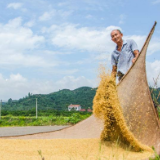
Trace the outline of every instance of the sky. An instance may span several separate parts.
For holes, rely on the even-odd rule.
[[[160,0],[74,0],[5,0],[0,0],[0,86],[0,98],[2,101],[6,101],[10,98],[15,99],[15,100],[26,96],[29,92],[33,94],[47,94],[58,91],[62,89],[68,89],[72,90],[84,86],[93,87],[97,87],[99,83],[98,75],[99,73],[99,66],[102,64],[111,71],[111,54],[115,48],[115,44],[111,41],[110,32],[114,29],[120,29],[123,33],[123,39],[131,39],[135,40],[140,50],[144,43],[147,36],[155,21],[158,21],[147,51],[146,64],[148,84],[154,87],[154,79],[157,79],[157,86],[160,87],[160,6]]]

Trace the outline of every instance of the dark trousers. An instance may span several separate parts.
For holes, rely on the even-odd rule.
[[[121,80],[124,75],[123,73],[119,72],[118,71],[117,75],[119,82]]]

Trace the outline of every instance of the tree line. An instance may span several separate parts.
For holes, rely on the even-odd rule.
[[[68,106],[71,104],[78,104],[82,106],[82,108],[87,110],[88,108],[92,109],[93,101],[93,99],[96,93],[97,88],[85,87],[81,87],[74,90],[65,89],[55,92],[48,94],[35,94],[27,93],[29,94],[25,97],[21,98],[18,100],[13,100],[10,98],[7,103],[3,103],[2,106],[2,111],[35,111],[36,101],[36,97],[37,99],[38,110],[47,111],[51,110],[66,111],[68,110]],[[154,89],[156,88],[150,88],[152,98],[157,105],[159,105],[160,103],[160,88]]]

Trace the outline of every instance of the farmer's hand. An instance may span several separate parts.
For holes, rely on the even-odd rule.
[[[136,59],[137,58],[133,58],[132,61],[132,63],[135,63]]]

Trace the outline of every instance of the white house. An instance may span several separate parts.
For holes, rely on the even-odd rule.
[[[76,111],[80,111],[81,110],[81,106],[80,105],[76,105],[70,104],[68,107],[68,111],[71,111],[73,109]]]

